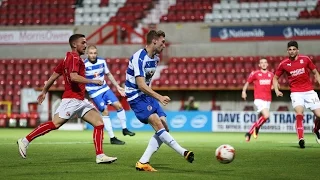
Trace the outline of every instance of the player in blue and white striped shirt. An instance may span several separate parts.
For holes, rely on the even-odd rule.
[[[181,155],[189,162],[192,163],[194,159],[194,153],[183,148],[176,142],[170,134],[166,120],[166,116],[158,102],[158,101],[165,105],[169,104],[170,98],[167,96],[163,96],[152,90],[150,86],[151,79],[155,72],[159,59],[157,55],[165,48],[165,32],[152,30],[147,35],[147,44],[146,48],[138,50],[131,58],[127,69],[125,87],[125,91],[131,108],[134,112],[136,116],[142,123],[149,124],[153,127],[156,132],[150,139],[148,146],[143,155],[136,164],[136,169],[142,171],[156,171],[149,163],[152,154],[158,150],[163,142],[172,148]]]
[[[118,92],[123,96],[125,96],[124,89],[118,85],[117,81],[115,80],[113,76],[110,72],[107,66],[105,59],[97,57],[97,48],[91,45],[87,47],[88,51],[88,57],[85,61],[85,74],[87,79],[98,79],[104,82],[102,86],[94,84],[86,84],[86,90],[96,106],[99,111],[101,112],[105,127],[110,137],[110,144],[125,144],[125,142],[121,141],[114,136],[107,106],[110,104],[117,110],[118,119],[120,119],[123,130],[123,135],[127,135],[134,136],[135,134],[127,129],[126,124],[126,116],[121,104],[118,99],[114,94],[107,84],[105,80],[105,73],[109,79],[115,87],[117,87]]]

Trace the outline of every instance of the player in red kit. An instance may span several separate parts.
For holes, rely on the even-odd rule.
[[[110,157],[105,155],[102,148],[103,140],[103,131],[104,125],[100,115],[89,101],[85,99],[85,84],[90,83],[102,85],[103,82],[99,80],[89,80],[85,78],[85,66],[83,61],[79,56],[84,54],[86,49],[87,43],[84,35],[80,34],[74,34],[69,38],[69,42],[72,51],[66,53],[66,58],[55,67],[54,72],[45,85],[41,93],[38,97],[38,103],[41,104],[45,98],[47,92],[57,78],[61,75],[63,75],[65,82],[65,88],[60,105],[56,111],[52,121],[49,121],[40,125],[25,137],[18,140],[17,142],[20,155],[26,159],[28,146],[31,141],[40,136],[44,135],[52,130],[56,130],[65,123],[72,117],[76,115],[89,123],[94,127],[93,136],[96,153],[96,163],[112,163],[118,159],[115,157]]]
[[[252,134],[255,138],[257,138],[260,127],[264,124],[271,114],[269,112],[271,100],[272,95],[271,94],[272,83],[273,73],[267,70],[268,64],[267,60],[265,59],[261,59],[260,58],[259,63],[260,70],[254,71],[250,74],[243,88],[242,95],[242,97],[245,101],[247,97],[246,91],[248,87],[249,84],[253,82],[254,84],[254,103],[257,109],[257,111],[260,115],[259,119],[252,125],[249,131],[245,135],[246,141],[249,142]]]
[[[313,73],[318,83],[320,84],[320,77],[315,65],[313,63],[308,56],[299,55],[298,44],[296,41],[290,41],[287,45],[287,50],[289,57],[281,62],[278,67],[276,71],[275,75],[273,79],[273,84],[277,84],[280,76],[284,73],[286,73],[288,78],[291,94],[292,105],[295,111],[296,117],[296,129],[298,137],[299,143],[300,148],[305,148],[304,133],[303,119],[304,107],[311,110],[316,117],[314,121],[315,125],[314,130],[318,144],[320,141],[319,131],[320,127],[319,119],[320,115],[320,103],[319,99],[318,94],[314,91],[312,83],[309,76],[310,71]],[[279,87],[275,87],[275,91],[276,95],[282,97],[283,93],[279,91]]]

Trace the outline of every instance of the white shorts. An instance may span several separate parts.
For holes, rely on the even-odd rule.
[[[298,106],[303,106],[307,108],[308,109],[312,110],[319,109],[320,107],[320,103],[318,95],[314,90],[310,90],[312,91],[302,92],[295,92],[291,93],[290,97],[291,97],[293,109],[294,108]]]
[[[65,98],[64,100],[63,98],[60,104],[55,113],[55,114],[59,113],[59,117],[63,119],[69,119],[75,115],[78,115],[78,117],[82,117],[90,110],[95,108],[93,104],[88,101],[87,99],[83,100],[81,100],[73,98]]]
[[[255,98],[254,103],[257,109],[258,114],[259,113],[264,109],[268,109],[269,111],[270,107],[271,102],[270,101],[266,101],[261,99],[256,99]]]

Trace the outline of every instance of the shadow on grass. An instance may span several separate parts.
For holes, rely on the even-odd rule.
[[[160,172],[178,173],[189,173],[200,174],[205,175],[203,174],[211,175],[213,173],[217,173],[217,171],[213,170],[208,170],[190,169],[186,169],[183,167],[174,167],[173,168],[174,164],[152,164],[153,167]],[[229,173],[235,171],[233,170],[218,170],[219,174],[231,174]],[[190,166],[192,166],[191,164]]]
[[[311,149],[316,148],[320,148],[320,145],[319,147],[313,146],[308,146],[308,145],[304,147],[306,148],[300,148],[299,145],[293,145],[288,147],[304,150],[304,149],[308,149],[313,148]]]

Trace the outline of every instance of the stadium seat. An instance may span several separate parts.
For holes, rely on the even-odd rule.
[[[221,106],[216,105],[212,105],[212,110],[215,110],[220,111],[221,110]]]
[[[25,0],[19,1],[10,0],[1,2],[0,11],[4,12],[5,16],[1,16],[1,24],[4,25],[46,25],[71,24],[74,22],[69,19],[74,19],[74,10],[72,7],[74,0],[69,0],[67,4],[65,0],[57,0],[53,2],[51,1],[23,1]]]
[[[248,105],[244,107],[243,111],[254,111],[254,107],[249,105]]]
[[[262,21],[295,20],[298,18],[318,18],[319,11],[316,9],[319,5],[316,0],[296,1],[292,0],[284,1],[269,1],[259,0],[247,1],[241,0],[237,2],[233,1],[222,1],[213,5],[213,11],[205,14],[204,17],[204,22],[239,22],[237,21],[246,22]]]
[[[162,22],[195,22],[204,21],[205,17],[205,13],[211,12],[212,10],[213,3],[216,3],[221,1],[219,0],[203,0],[199,2],[193,2],[186,0],[178,0],[175,5],[170,6],[168,9],[168,14],[162,16],[160,20]]]
[[[288,106],[279,106],[277,110],[278,111],[289,111],[289,110]]]

